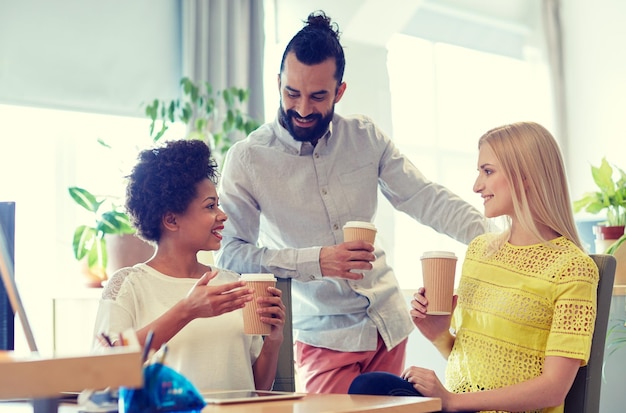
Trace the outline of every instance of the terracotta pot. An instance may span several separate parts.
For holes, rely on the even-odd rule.
[[[600,254],[605,252],[609,246],[610,246],[618,239],[624,234],[624,226],[611,226],[597,225],[593,227],[593,229],[596,238],[595,241],[595,252]]]
[[[93,288],[100,288],[104,285],[102,284],[107,281],[107,274],[103,269],[99,267],[89,268],[87,263],[87,259],[85,258],[78,262],[79,270],[83,277],[84,281],[86,287]]]
[[[618,239],[624,234],[625,228],[624,226],[604,226],[598,225],[593,227],[596,238],[595,243],[595,249],[596,253],[603,253]],[[626,285],[626,243],[625,243],[613,253],[617,262],[614,285]]]
[[[109,277],[117,270],[124,267],[129,267],[147,260],[154,254],[154,246],[146,242],[134,235],[124,234],[126,235],[111,235],[107,234],[106,238],[108,258],[107,269],[107,273]]]

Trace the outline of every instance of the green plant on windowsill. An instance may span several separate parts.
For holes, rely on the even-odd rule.
[[[107,279],[106,271],[108,260],[105,235],[110,234],[122,235],[135,233],[127,215],[107,197],[99,199],[87,190],[79,187],[72,187],[68,189],[70,195],[77,204],[92,214],[93,220],[90,224],[79,225],[74,231],[72,245],[74,256],[78,261],[85,259],[90,273],[102,281]],[[109,210],[101,211],[102,204],[108,204]]]
[[[167,133],[176,122],[187,126],[187,131],[183,139],[202,139],[212,148],[212,153],[220,165],[226,152],[238,138],[244,137],[259,126],[260,122],[247,115],[242,108],[249,98],[249,90],[235,87],[215,91],[209,83],[197,84],[185,77],[180,80],[181,93],[180,98],[169,100],[154,99],[145,105],[145,114],[150,121],[147,144],[153,144],[168,136]],[[106,270],[108,259],[106,235],[112,234],[121,235],[134,233],[129,218],[123,210],[122,206],[115,203],[120,197],[101,196],[97,197],[87,189],[78,187],[69,187],[69,193],[73,200],[80,206],[93,214],[95,220],[85,225],[80,225],[75,229],[72,243],[75,257],[78,261],[85,260],[89,271],[103,280],[107,279]],[[99,138],[98,143],[105,148],[114,149]]]
[[[591,168],[593,179],[599,190],[585,193],[581,199],[574,201],[573,206],[574,212],[579,212],[584,210],[595,215],[605,210],[607,219],[606,226],[622,226],[626,224],[626,173],[622,169],[615,167],[619,174],[619,178],[613,181],[613,174],[614,170],[605,158],[603,158],[599,167],[592,166]]]

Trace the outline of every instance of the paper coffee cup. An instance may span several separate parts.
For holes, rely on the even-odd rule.
[[[245,307],[243,308],[244,324],[244,333],[252,335],[269,335],[271,332],[271,325],[264,323],[260,320],[260,316],[257,312],[257,309],[260,308],[257,302],[257,297],[268,297],[272,295],[267,292],[267,287],[270,286],[274,287],[276,284],[276,279],[273,274],[265,273],[258,273],[254,274],[242,274],[241,279],[246,281],[247,287],[255,290],[252,301],[246,303]]]
[[[343,227],[344,237],[344,241],[364,240],[373,244],[374,243],[377,231],[375,225],[369,222],[361,221],[348,221]]]
[[[446,315],[451,313],[453,300],[455,276],[457,258],[453,252],[445,251],[427,251],[421,256],[424,290],[425,288],[425,296],[428,300],[427,314],[432,315]]]

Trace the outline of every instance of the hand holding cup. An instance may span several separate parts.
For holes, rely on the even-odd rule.
[[[445,251],[427,251],[421,256],[424,290],[424,295],[428,301],[427,312],[428,315],[448,315],[452,312],[456,266],[457,258],[453,252]]]
[[[241,279],[245,281],[248,288],[254,288],[253,300],[247,303],[243,309],[244,319],[244,333],[252,335],[270,335],[272,325],[261,321],[261,317],[257,310],[260,307],[257,298],[262,297],[271,297],[271,294],[267,291],[268,287],[276,287],[276,279],[273,274],[261,274],[242,274]]]

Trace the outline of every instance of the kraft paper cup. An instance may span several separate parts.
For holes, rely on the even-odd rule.
[[[268,297],[272,295],[267,292],[267,287],[270,286],[275,287],[276,283],[276,279],[273,274],[257,273],[259,274],[242,274],[241,279],[246,281],[247,287],[254,288],[255,292],[253,296],[253,300],[247,303],[243,309],[244,323],[244,333],[251,335],[269,335],[271,331],[271,325],[262,322],[259,315],[256,310],[260,308],[257,302],[257,297]]]
[[[453,252],[445,251],[428,251],[421,256],[423,280],[425,291],[425,295],[428,300],[427,314],[432,315],[446,315],[451,314],[454,290],[455,273],[457,258]]]
[[[361,221],[348,221],[343,227],[344,237],[344,241],[364,240],[373,244],[374,243],[377,231],[375,225],[369,222]]]

